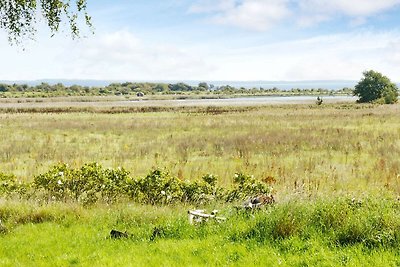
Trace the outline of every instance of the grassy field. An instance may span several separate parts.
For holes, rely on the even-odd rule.
[[[398,234],[400,229],[400,209],[398,201],[384,197],[379,200],[373,199],[364,199],[362,203],[355,203],[348,199],[326,200],[306,203],[301,202],[280,203],[264,211],[250,214],[236,212],[230,207],[222,206],[221,213],[228,217],[227,221],[220,224],[210,222],[204,225],[194,226],[189,224],[183,211],[191,207],[187,206],[164,207],[129,205],[98,206],[87,209],[73,204],[55,204],[44,206],[38,206],[34,204],[8,202],[0,204],[0,216],[4,219],[9,231],[0,235],[0,266],[7,266],[205,266],[357,266],[399,266],[400,238]],[[109,238],[110,229],[126,230],[131,234],[129,238],[117,240]],[[160,229],[159,234],[155,234],[155,229]]]
[[[0,163],[2,172],[15,174],[22,179],[29,180],[58,162],[64,162],[76,167],[88,162],[97,161],[108,167],[125,167],[135,176],[142,176],[154,167],[165,167],[174,175],[191,180],[196,179],[207,173],[218,175],[223,183],[229,183],[235,172],[243,172],[261,178],[272,175],[277,181],[278,192],[305,191],[309,194],[342,190],[354,191],[387,188],[398,193],[399,189],[400,158],[396,157],[400,151],[400,105],[380,106],[338,104],[320,107],[304,105],[269,107],[247,107],[200,109],[195,108],[158,112],[104,114],[100,113],[0,113]]]
[[[76,203],[52,203],[44,205],[36,200],[3,199],[0,203],[0,217],[6,230],[0,236],[0,266],[120,266],[232,265],[309,266],[399,266],[400,209],[396,198],[400,191],[400,105],[383,106],[350,104],[321,105],[292,105],[245,107],[179,108],[136,109],[132,110],[104,108],[99,111],[62,109],[51,112],[16,112],[8,111],[0,114],[0,172],[14,174],[22,181],[29,182],[58,162],[64,162],[74,167],[95,161],[106,167],[124,167],[135,177],[142,177],[155,167],[165,168],[180,179],[193,181],[208,173],[218,175],[219,185],[229,187],[236,171],[252,175],[257,179],[267,178],[273,181],[277,204],[263,212],[252,214],[237,213],[231,204],[216,202],[206,208],[219,208],[228,219],[226,223],[195,227],[187,223],[186,211],[194,206],[181,204],[162,207],[146,206],[128,202],[85,208]],[[129,231],[133,235],[125,240],[111,240],[106,238],[112,228]],[[165,230],[156,240],[150,240],[156,226]]]

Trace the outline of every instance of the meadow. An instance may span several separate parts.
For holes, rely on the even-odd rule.
[[[203,175],[212,174],[217,177],[218,186],[230,188],[236,172],[251,175],[258,180],[269,180],[277,203],[259,212],[251,213],[237,211],[234,207],[241,203],[228,203],[218,200],[199,206],[209,209],[218,208],[229,220],[219,224],[211,222],[198,226],[189,225],[186,210],[200,207],[194,203],[181,203],[157,206],[141,204],[126,200],[111,204],[100,202],[88,207],[72,201],[56,201],[44,202],[36,198],[24,199],[17,196],[3,197],[0,203],[0,217],[4,228],[0,237],[0,265],[5,266],[94,266],[122,265],[127,266],[225,265],[318,266],[399,266],[400,208],[397,197],[400,192],[400,105],[339,104],[318,105],[310,104],[239,107],[213,107],[79,108],[3,110],[0,116],[0,173],[14,174],[21,183],[29,183],[61,161],[76,169],[87,163],[97,162],[106,168],[124,168],[134,177],[143,177],[155,168],[162,168],[180,180],[199,181]],[[107,238],[109,231],[114,228],[127,231],[132,234],[128,239],[114,240]],[[156,228],[162,229],[156,237],[152,237]]]
[[[308,105],[253,107],[206,107],[157,108],[145,110],[131,110],[106,109],[101,112],[71,112],[67,109],[59,113],[49,112],[0,113],[0,156],[1,172],[12,173],[24,180],[29,180],[61,161],[75,167],[92,162],[98,162],[107,167],[123,167],[136,176],[142,176],[155,167],[168,169],[172,174],[184,179],[193,180],[210,173],[218,176],[222,184],[228,184],[236,172],[251,174],[260,179],[269,176],[276,178],[276,190],[286,194],[296,189],[306,191],[310,194],[337,191],[355,191],[387,188],[397,193],[399,189],[400,160],[396,156],[400,150],[399,105],[382,106],[347,104],[335,104],[323,106]]]

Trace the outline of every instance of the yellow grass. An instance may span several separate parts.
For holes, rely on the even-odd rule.
[[[252,174],[261,179],[271,177],[276,180],[275,188],[282,196],[292,191],[306,196],[330,192],[361,192],[367,188],[371,190],[389,189],[397,194],[400,190],[400,105],[382,106],[346,104],[333,104],[320,107],[313,105],[290,105],[247,108],[241,107],[208,110],[204,108],[173,109],[160,112],[107,114],[78,112],[70,113],[0,113],[0,171],[15,174],[21,179],[30,180],[36,175],[45,171],[56,162],[65,162],[73,166],[79,166],[88,162],[97,161],[108,167],[122,166],[131,171],[133,176],[142,176],[154,167],[164,167],[180,178],[194,180],[207,173],[218,175],[222,184],[228,184],[236,171]]]

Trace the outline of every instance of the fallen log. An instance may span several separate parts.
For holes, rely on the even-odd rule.
[[[204,211],[206,210],[190,210],[189,209],[188,214],[189,223],[193,225],[194,224],[196,224],[206,222],[210,219],[213,219],[219,222],[225,221],[227,219],[224,217],[220,217],[215,215],[218,213],[218,210],[214,210],[209,214]]]

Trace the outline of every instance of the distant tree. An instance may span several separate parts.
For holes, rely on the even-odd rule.
[[[201,90],[209,90],[209,85],[205,82],[200,82],[198,85],[198,89]]]
[[[36,23],[38,16],[42,16],[53,36],[59,29],[60,23],[65,19],[69,25],[72,37],[74,38],[79,36],[79,29],[78,24],[79,14],[83,14],[85,23],[91,28],[91,19],[86,10],[87,4],[87,0],[33,0],[0,0],[0,28],[4,29],[8,34],[9,43],[19,43],[26,37],[32,38],[36,31]]]
[[[222,85],[224,86],[220,86],[219,89],[220,91],[224,91],[226,93],[234,93],[236,90],[236,88],[229,85]]]
[[[185,91],[192,91],[193,89],[193,87],[184,83],[177,83],[175,84],[169,84],[168,86],[171,91],[180,91],[184,92]]]
[[[160,84],[155,85],[154,90],[158,92],[162,92],[170,90],[169,89],[167,84],[163,84],[159,83]]]
[[[398,90],[397,86],[393,83],[385,76],[378,72],[372,71],[374,70],[371,70],[363,72],[363,77],[360,81],[355,87],[353,94],[359,97],[358,102],[362,103],[369,102],[375,102],[379,103],[392,104],[397,102],[398,98]]]
[[[0,84],[0,92],[5,92],[9,91],[9,86],[5,84]]]
[[[52,88],[52,86],[47,83],[42,82],[42,83],[36,86],[37,90],[41,92],[48,92],[53,91]]]

